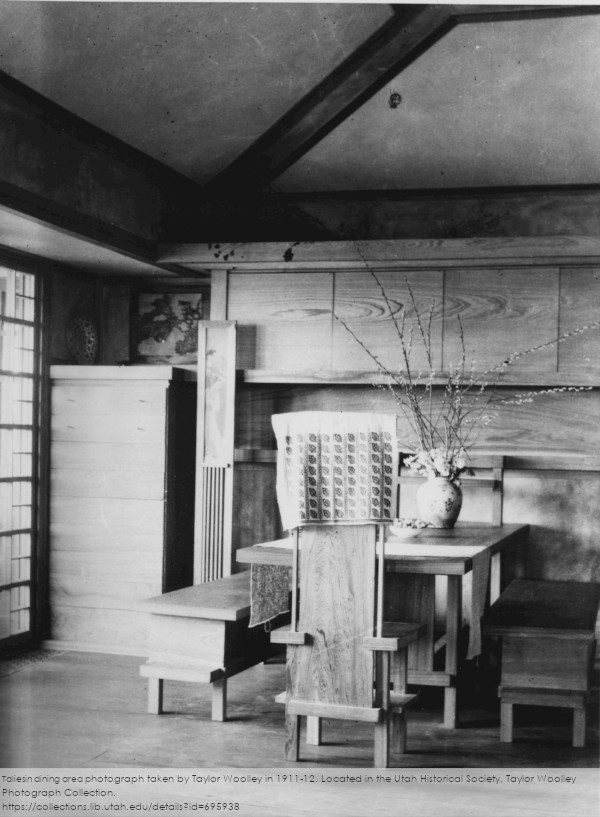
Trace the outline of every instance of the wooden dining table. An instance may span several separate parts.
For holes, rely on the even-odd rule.
[[[457,690],[460,682],[459,637],[464,623],[469,624],[469,657],[473,658],[480,653],[480,618],[487,603],[492,603],[499,597],[501,589],[501,555],[510,546],[523,546],[529,531],[528,524],[509,524],[495,525],[464,522],[451,529],[422,528],[403,538],[393,536],[386,525],[385,550],[385,620],[425,623],[425,634],[409,648],[408,665],[408,684],[444,687],[444,726],[455,729],[457,722]],[[236,554],[237,562],[244,564],[292,565],[291,538],[239,549]],[[446,577],[446,597],[442,615],[435,613],[444,582],[435,577]],[[434,658],[443,649],[441,668],[434,666]],[[463,593],[465,589],[467,594],[463,614]],[[444,625],[443,632],[435,632],[440,625]],[[301,570],[301,550],[299,556]]]

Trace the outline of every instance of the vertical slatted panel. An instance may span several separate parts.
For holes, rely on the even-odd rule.
[[[199,344],[197,455],[196,516],[194,582],[204,582],[230,575],[232,566],[232,527],[233,481],[236,324],[229,321],[201,321],[199,325]]]
[[[213,580],[222,577],[224,568],[224,560],[225,540],[224,535],[225,523],[225,502],[226,468],[213,466],[203,466],[202,533],[203,548],[200,580],[204,582]]]

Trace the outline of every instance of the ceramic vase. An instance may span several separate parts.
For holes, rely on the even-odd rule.
[[[452,528],[457,520],[462,504],[462,491],[460,486],[445,477],[430,477],[417,489],[417,502],[419,510],[420,518],[434,528]]]

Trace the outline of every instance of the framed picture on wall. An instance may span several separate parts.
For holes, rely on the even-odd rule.
[[[135,363],[165,363],[171,365],[197,363],[198,321],[204,319],[208,312],[208,293],[204,290],[198,289],[194,291],[173,288],[160,290],[133,292],[130,328],[131,360]]]

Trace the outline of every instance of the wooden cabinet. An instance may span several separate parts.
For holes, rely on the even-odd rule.
[[[135,609],[142,599],[190,585],[193,580],[193,540],[195,476],[196,398],[196,372],[167,366],[52,366],[50,506],[50,639],[82,648],[145,654],[147,639],[147,615]]]

